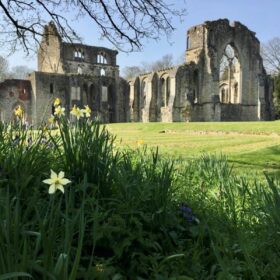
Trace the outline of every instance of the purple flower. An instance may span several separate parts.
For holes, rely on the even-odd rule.
[[[192,209],[186,205],[184,204],[182,204],[180,208],[180,210],[184,211],[182,212],[192,213]]]
[[[196,217],[194,215],[192,210],[187,204],[183,203],[182,203],[180,207],[181,212],[182,210],[183,217],[186,221],[191,222],[192,222],[196,221]]]

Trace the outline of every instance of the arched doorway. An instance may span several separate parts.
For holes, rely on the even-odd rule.
[[[88,105],[88,87],[86,83],[84,83],[82,89],[82,106]]]
[[[100,96],[100,92],[96,86],[96,85],[92,83],[90,86],[89,90],[88,99],[88,104],[92,110],[93,116],[96,117],[99,115],[100,109],[100,101],[101,103]]]
[[[108,119],[109,123],[117,122],[116,121],[116,98],[115,94],[114,87],[113,85],[109,85],[108,88]]]
[[[169,74],[163,74],[160,79],[160,93],[161,103],[161,107],[167,107],[169,106],[170,92],[170,79],[168,75]]]

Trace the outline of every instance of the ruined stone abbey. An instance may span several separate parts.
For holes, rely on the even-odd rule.
[[[55,26],[51,23],[45,27],[45,32],[38,53],[38,70],[30,74],[26,80],[6,80],[0,84],[0,112],[1,120],[8,121],[13,120],[13,109],[19,105],[23,108],[26,121],[35,125],[45,121],[53,111],[53,99],[59,97],[62,101],[62,105],[68,110],[75,104],[79,106],[89,105],[92,110],[93,116],[98,116],[104,123],[113,122],[173,122],[196,121],[246,121],[269,120],[273,119],[272,91],[273,87],[271,80],[266,74],[260,54],[260,44],[254,33],[237,21],[231,25],[227,19],[207,22],[189,29],[187,33],[187,46],[184,64],[156,72],[143,74],[127,82],[119,76],[119,67],[116,62],[117,51],[104,48],[62,42]]]

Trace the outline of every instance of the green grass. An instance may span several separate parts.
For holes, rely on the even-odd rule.
[[[158,145],[168,153],[173,154],[172,148],[186,157],[197,157],[191,160],[173,161],[163,156],[156,150],[152,152],[142,147],[138,149],[118,149],[115,145],[115,137],[97,123],[84,118],[71,123],[63,117],[56,117],[60,131],[51,132],[43,128],[36,131],[26,131],[20,123],[10,127],[0,123],[0,279],[16,280],[21,278],[75,280],[136,279],[140,280],[149,279],[161,280],[166,279],[210,280],[219,279],[280,279],[280,217],[280,181],[268,175],[261,180],[235,173],[225,156],[198,155],[203,152],[228,152],[235,163],[249,171],[253,171],[246,166],[246,162],[260,171],[267,162],[277,162],[279,136],[271,137],[268,126],[276,123],[258,123],[266,128],[266,133],[243,132],[225,133],[221,125],[229,125],[228,129],[236,129],[243,124],[209,124],[209,127],[220,126],[220,132],[198,134],[206,124],[118,124],[109,126],[110,130],[114,130],[127,137],[123,144],[136,145],[136,141],[143,140],[148,144]],[[52,173],[65,171],[65,178],[71,180],[64,187],[64,192],[48,193],[49,185],[44,183]],[[31,132],[32,141],[28,141]]]
[[[117,135],[118,142],[123,146],[138,147],[137,141],[141,140],[150,147],[159,147],[159,151],[172,157],[193,158],[205,153],[218,154],[222,153],[227,155],[230,162],[233,163],[236,169],[252,173],[266,171],[270,173],[277,173],[280,166],[280,121],[272,122],[232,122],[216,123],[218,122],[202,123],[136,123],[112,124],[108,125],[109,130],[113,133]]]

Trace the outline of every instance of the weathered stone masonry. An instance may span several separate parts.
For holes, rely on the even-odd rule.
[[[265,72],[260,54],[260,44],[254,33],[245,26],[238,22],[231,24],[226,20],[206,22],[204,24],[192,27],[187,33],[187,44],[185,64],[169,69],[165,69],[154,73],[144,74],[130,81],[129,108],[131,121],[165,121],[169,122],[174,121],[246,121],[269,120],[273,119],[272,92],[272,84]]]
[[[119,76],[119,68],[116,62],[117,51],[105,48],[89,46],[81,44],[69,44],[62,41],[53,23],[46,26],[45,31],[38,53],[38,70],[30,74],[27,80],[6,80],[0,84],[0,120],[9,121],[13,119],[13,109],[20,105],[24,109],[26,121],[36,125],[47,119],[53,111],[52,103],[55,97],[61,97],[62,105],[69,109],[76,104],[80,106],[89,105],[93,112],[93,116],[98,117],[104,122],[169,122],[200,121],[246,121],[269,120],[273,119],[272,92],[272,82],[266,74],[260,54],[260,44],[254,33],[237,21],[231,25],[227,19],[209,22],[190,28],[187,33],[187,45],[185,63],[175,67],[141,75],[127,82]]]
[[[127,101],[126,95],[128,91],[127,83],[119,77],[119,67],[116,63],[117,51],[105,48],[99,47],[88,46],[80,44],[69,44],[62,41],[53,23],[46,26],[43,38],[38,53],[38,70],[30,74],[27,80],[8,80],[0,84],[0,101],[1,119],[5,121],[9,121],[13,119],[13,108],[20,104],[24,111],[26,121],[35,125],[45,122],[53,112],[53,102],[56,97],[60,98],[63,106],[67,109],[72,108],[75,104],[79,106],[89,105],[92,110],[94,117],[98,117],[104,122],[118,122],[127,120],[125,104]],[[22,91],[26,92],[27,97],[22,95]]]

